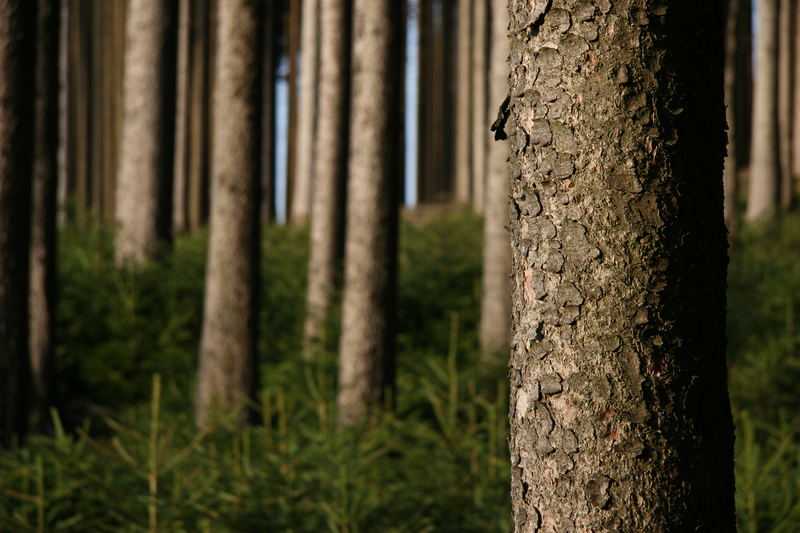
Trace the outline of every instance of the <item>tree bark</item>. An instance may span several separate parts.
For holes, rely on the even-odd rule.
[[[737,135],[738,128],[736,108],[737,96],[737,85],[741,80],[738,71],[739,63],[738,58],[740,53],[738,36],[740,29],[739,24],[741,19],[740,14],[741,5],[739,0],[729,0],[727,5],[725,39],[725,46],[726,50],[725,59],[724,84],[725,90],[727,133],[728,140],[723,179],[725,200],[724,205],[724,214],[727,227],[732,234],[735,230],[736,220],[736,202],[738,169],[737,152]]]
[[[393,0],[356,0],[354,5],[352,103],[347,199],[347,223],[345,279],[340,350],[338,409],[342,424],[354,424],[362,420],[369,408],[380,406],[393,379],[394,363],[394,308],[397,262],[397,205],[399,153],[395,148],[402,135],[399,79],[402,66],[401,3]]]
[[[308,359],[327,337],[325,326],[331,308],[332,292],[335,287],[343,248],[342,243],[344,224],[344,187],[347,170],[347,157],[349,85],[349,35],[352,0],[325,0],[320,7],[320,71],[318,91],[319,95],[319,117],[315,144],[317,153],[314,162],[315,187],[311,223],[311,246],[310,250],[304,331],[304,356]]]
[[[68,72],[69,50],[68,30],[69,24],[69,0],[59,0],[59,28],[58,63],[58,119],[59,137],[57,143],[58,156],[57,199],[57,224],[60,229],[65,225],[67,218],[66,214],[68,195],[67,181],[69,177],[68,164],[69,120],[68,101]]]
[[[141,263],[153,257],[160,243],[169,241],[171,233],[171,205],[174,134],[175,46],[174,28],[176,5],[173,0],[130,0],[126,23],[126,44],[123,89],[124,111],[122,131],[122,149],[117,176],[116,193],[116,216],[118,227],[116,242],[116,259],[118,263]]]
[[[791,158],[792,140],[791,136],[792,126],[793,106],[792,95],[794,83],[794,64],[796,60],[793,51],[795,29],[794,24],[794,12],[797,8],[797,0],[780,0],[779,30],[778,75],[778,108],[780,183],[780,204],[782,208],[787,209],[791,208],[793,203],[794,191],[791,168]]]
[[[30,209],[32,140],[31,126],[33,111],[34,53],[36,30],[35,3],[24,0],[0,0],[0,251],[0,371],[0,445],[9,447],[24,436],[27,423],[30,369],[28,327]]]
[[[772,219],[775,214],[778,198],[778,185],[780,181],[780,173],[777,104],[778,91],[777,86],[778,64],[778,0],[758,0],[758,29],[755,55],[756,73],[754,80],[753,124],[752,128],[750,178],[746,213],[745,217],[748,222],[759,222]]]
[[[32,378],[31,407],[40,422],[47,419],[48,411],[52,398],[52,363],[55,302],[56,262],[56,197],[58,173],[58,78],[60,13],[58,0],[37,0],[37,40],[35,70],[35,93],[31,221],[30,264],[29,325],[31,374]]]
[[[456,129],[455,199],[457,203],[465,205],[469,204],[471,197],[472,164],[471,149],[472,93],[471,86],[472,72],[471,68],[472,58],[472,0],[458,0],[458,45],[457,50],[458,66],[457,70],[458,82],[456,93]]]
[[[510,434],[512,504],[516,531],[735,531],[732,421],[726,385],[725,337],[726,239],[723,215],[722,173],[725,144],[723,86],[723,1],[656,3],[640,0],[534,2],[513,0],[510,4],[511,34],[511,94],[509,127],[512,165],[513,334],[510,370]]]
[[[320,64],[318,60],[319,46],[319,25],[318,0],[302,0],[301,35],[300,96],[297,119],[298,123],[295,140],[296,144],[295,179],[292,200],[291,223],[302,223],[307,221],[311,206],[314,185],[313,166],[315,157],[315,132],[317,113],[317,102],[318,98],[317,83]]]
[[[280,23],[282,8],[280,0],[274,0],[265,4],[264,10],[264,32],[262,48],[263,71],[262,90],[262,148],[261,173],[262,193],[261,220],[263,224],[275,222],[275,185],[277,121],[276,112],[276,69],[281,57],[280,42]]]
[[[209,202],[209,187],[211,136],[211,89],[213,58],[212,50],[213,30],[211,21],[213,8],[211,0],[193,0],[192,5],[191,68],[191,73],[188,118],[189,151],[186,211],[188,231],[192,232],[197,230],[208,220]]]
[[[254,401],[257,381],[258,295],[260,232],[260,108],[261,90],[260,25],[260,0],[226,0],[218,3],[218,43],[213,108],[215,127],[212,148],[212,208],[205,293],[203,326],[201,339],[195,416],[197,425],[202,428],[213,424],[217,416],[226,413],[241,423],[253,415],[247,403]]]
[[[795,28],[793,40],[794,52],[794,81],[793,94],[794,101],[792,113],[792,147],[791,151],[792,155],[792,173],[795,190],[800,190],[800,6],[794,5],[794,28]]]
[[[188,227],[187,201],[189,161],[189,132],[190,124],[189,113],[191,97],[191,90],[190,79],[192,36],[192,13],[193,3],[189,0],[179,0],[178,15],[176,82],[175,123],[175,141],[173,171],[174,175],[173,180],[172,224],[174,233],[181,233],[186,231]]]
[[[297,137],[298,107],[298,60],[300,45],[300,29],[301,19],[300,14],[301,0],[289,0],[288,27],[288,49],[287,58],[289,63],[288,82],[289,101],[287,133],[287,139],[286,196],[285,200],[286,212],[286,220],[291,222],[296,184]]]
[[[472,185],[472,191],[473,207],[478,213],[482,213],[485,205],[484,194],[487,169],[486,155],[487,149],[487,141],[486,130],[489,126],[486,113],[487,107],[487,86],[488,82],[487,65],[487,40],[488,0],[473,0],[473,27],[472,100]]]
[[[511,327],[511,288],[509,279],[511,272],[511,254],[509,234],[506,229],[508,221],[508,205],[509,173],[507,164],[508,154],[508,142],[494,139],[494,134],[485,125],[482,132],[487,139],[488,147],[488,170],[485,188],[483,262],[480,338],[485,363],[496,360],[498,355],[508,350]],[[508,23],[506,0],[493,0],[491,6],[491,40],[489,98],[492,107],[500,105],[508,94],[508,61],[509,47],[507,35]]]

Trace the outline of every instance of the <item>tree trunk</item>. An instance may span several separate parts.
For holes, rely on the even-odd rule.
[[[262,186],[261,223],[271,223],[275,221],[276,149],[277,126],[276,105],[276,69],[281,57],[280,48],[280,16],[282,12],[281,1],[276,0],[266,3],[263,9],[264,27],[262,49],[263,70],[262,89],[262,137],[261,182]]]
[[[472,129],[471,133],[472,141],[472,196],[474,209],[479,213],[483,212],[485,203],[484,196],[487,168],[486,156],[487,148],[486,144],[487,138],[486,131],[488,127],[486,111],[487,107],[487,38],[488,0],[473,0],[473,39],[472,88]]]
[[[395,148],[401,137],[400,76],[402,66],[401,3],[393,0],[356,0],[354,6],[352,104],[347,199],[347,226],[345,279],[340,354],[338,407],[340,422],[353,425],[363,419],[369,407],[378,407],[383,401],[386,390],[393,381],[394,361],[394,308],[397,261],[397,188],[399,153]]]
[[[52,396],[52,365],[55,300],[56,264],[56,197],[58,173],[57,151],[58,147],[58,116],[59,4],[58,0],[37,0],[37,37],[35,83],[34,140],[31,216],[29,323],[32,386],[31,397],[32,410],[40,422],[46,420]]]
[[[208,0],[192,0],[192,14],[190,68],[191,73],[188,117],[189,153],[187,180],[187,197],[186,214],[189,232],[197,231],[207,220],[209,207],[209,187],[211,136],[211,88],[213,59],[212,50],[212,2]]]
[[[495,360],[500,353],[507,353],[511,328],[511,288],[509,279],[511,272],[511,253],[509,235],[506,229],[508,221],[508,203],[509,173],[507,164],[508,154],[508,142],[493,139],[495,137],[485,125],[482,131],[488,142],[488,173],[485,189],[483,265],[480,334],[481,347],[486,362]],[[500,105],[508,94],[508,61],[509,47],[507,35],[508,21],[506,0],[492,0],[489,101],[492,107]]]
[[[28,328],[30,205],[31,179],[33,92],[34,73],[35,3],[27,0],[0,0],[0,251],[0,361],[0,446],[10,446],[24,436],[27,420],[30,370]]]
[[[741,80],[738,71],[739,62],[738,57],[741,52],[738,48],[739,43],[738,39],[740,15],[740,0],[729,0],[727,5],[725,39],[726,52],[725,57],[724,84],[726,107],[727,136],[728,140],[724,171],[724,214],[727,227],[732,234],[735,230],[736,220],[736,202],[738,169],[737,152],[737,135],[738,128],[736,108],[737,96],[737,83]]]
[[[58,74],[58,105],[59,137],[57,143],[58,156],[57,199],[57,223],[59,228],[63,227],[67,221],[68,181],[69,177],[68,162],[69,123],[68,98],[68,82],[69,42],[68,38],[69,16],[69,0],[59,0],[59,17]]]
[[[126,44],[123,88],[124,110],[122,136],[122,149],[116,185],[116,216],[118,227],[116,242],[116,258],[118,263],[141,263],[153,257],[160,242],[168,242],[171,232],[171,192],[174,137],[174,107],[175,37],[173,33],[176,10],[174,0],[129,0],[126,24]]]
[[[190,79],[192,35],[192,0],[179,0],[178,17],[176,79],[175,123],[175,145],[174,149],[172,221],[173,231],[179,233],[185,232],[188,227],[187,199],[189,162],[189,129],[190,125],[189,114],[191,95]]]
[[[298,60],[300,44],[300,29],[301,19],[300,14],[301,0],[289,0],[288,27],[288,49],[287,58],[289,63],[288,82],[289,101],[288,105],[287,144],[286,189],[285,205],[287,222],[292,220],[292,213],[296,184],[297,137],[298,107]]]
[[[750,175],[746,215],[747,222],[757,222],[772,219],[776,210],[780,177],[777,105],[778,43],[778,0],[758,0],[758,29],[755,55],[756,73],[754,80],[753,127],[752,133]]]
[[[212,207],[196,403],[196,423],[200,428],[212,425],[218,415],[227,413],[240,423],[248,418],[248,402],[254,401],[257,381],[257,343],[260,224],[260,119],[261,77],[259,0],[225,0],[218,3],[218,42],[213,109],[216,125],[212,147]]]
[[[307,220],[311,207],[314,177],[313,173],[315,154],[315,129],[317,114],[317,82],[319,70],[318,54],[319,50],[319,25],[318,0],[303,0],[302,5],[301,42],[300,47],[301,55],[300,78],[300,98],[297,117],[298,125],[295,140],[296,144],[295,179],[290,220],[294,223],[302,223]]]
[[[800,190],[800,6],[794,5],[794,33],[793,40],[795,58],[794,63],[794,102],[792,112],[793,121],[792,128],[792,172],[795,190]]]
[[[791,168],[791,150],[792,146],[791,127],[793,103],[792,101],[794,66],[796,59],[793,52],[793,38],[796,30],[794,26],[794,12],[797,7],[797,0],[781,0],[780,5],[779,27],[778,80],[778,110],[780,165],[780,203],[782,208],[787,209],[792,207],[794,191]]]
[[[472,0],[459,0],[458,7],[458,46],[457,50],[458,66],[457,72],[458,82],[456,93],[456,130],[455,199],[457,203],[467,205],[471,198],[471,176],[472,166],[470,129],[472,117],[471,65],[472,61]]]
[[[726,386],[725,336],[726,240],[723,213],[722,171],[725,145],[723,87],[723,0],[655,4],[642,0],[570,1],[535,2],[511,0],[511,95],[509,128],[512,166],[513,336],[510,369],[510,447],[512,467],[512,504],[516,531],[735,531],[732,420]]]
[[[347,169],[348,109],[349,97],[349,36],[352,0],[324,0],[321,5],[320,16],[320,73],[318,90],[319,96],[319,115],[316,142],[316,156],[314,162],[315,189],[311,223],[311,238],[304,332],[304,355],[308,359],[326,338],[325,324],[330,311],[332,292],[335,286],[341,256],[344,219],[344,186]]]

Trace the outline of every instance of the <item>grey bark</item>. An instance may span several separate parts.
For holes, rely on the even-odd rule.
[[[512,508],[516,531],[734,531],[733,425],[727,393],[725,350],[726,239],[723,215],[722,173],[725,144],[723,86],[723,1],[655,3],[644,0],[599,0],[595,2],[511,0],[510,5],[511,47],[511,92],[509,128],[512,166],[513,331],[510,370],[510,435]]]
[[[483,212],[485,203],[484,196],[487,168],[486,158],[487,146],[487,138],[486,131],[489,125],[486,114],[487,106],[487,87],[488,81],[487,66],[488,0],[473,0],[473,22],[472,105],[472,199],[474,209],[479,213]]]
[[[314,178],[313,172],[315,155],[315,127],[317,115],[317,102],[318,98],[317,83],[320,64],[318,60],[319,46],[319,23],[318,0],[303,0],[302,5],[301,39],[300,94],[297,119],[298,123],[295,141],[296,143],[295,178],[291,210],[291,222],[302,223],[308,219],[313,196]]]
[[[484,125],[482,132],[487,139],[488,149],[487,159],[488,169],[485,187],[483,263],[480,333],[480,340],[485,362],[493,360],[502,352],[507,353],[511,326],[511,288],[509,280],[511,272],[511,258],[510,239],[507,231],[509,171],[507,163],[508,155],[508,142],[500,140],[494,141],[494,134]],[[508,61],[509,47],[507,35],[508,21],[506,0],[493,0],[491,18],[489,101],[493,106],[499,106],[508,93]]]
[[[168,241],[171,233],[171,193],[173,154],[175,43],[174,28],[176,5],[174,0],[129,0],[126,22],[126,45],[124,62],[122,148],[116,182],[116,216],[118,231],[115,246],[117,263],[141,263],[153,257],[160,242]]]
[[[56,197],[58,173],[58,79],[60,10],[58,0],[37,0],[37,40],[35,70],[34,143],[32,182],[30,262],[29,324],[31,374],[32,378],[31,405],[40,422],[46,419],[52,396],[52,366],[55,301],[56,263]]]
[[[753,116],[751,150],[750,177],[746,212],[745,217],[748,222],[759,222],[772,219],[776,211],[780,178],[777,102],[778,93],[777,84],[778,54],[778,0],[758,0],[758,28],[755,52],[756,73],[754,77]]]
[[[458,0],[458,14],[457,79],[456,98],[455,137],[455,191],[454,196],[457,203],[466,205],[470,202],[471,196],[472,163],[471,150],[472,93],[471,88],[472,71],[471,67],[472,59],[472,0]]]
[[[792,207],[794,192],[791,168],[792,131],[793,101],[792,101],[794,66],[796,59],[793,52],[794,38],[794,12],[797,7],[797,0],[780,0],[779,26],[778,77],[778,116],[779,138],[780,192],[780,206],[785,209]]]
[[[320,67],[318,92],[319,96],[319,116],[315,142],[316,154],[313,163],[315,181],[311,222],[311,241],[306,302],[306,316],[304,326],[304,354],[307,358],[313,355],[313,351],[328,337],[325,326],[331,307],[332,293],[335,287],[341,255],[344,219],[344,187],[347,170],[348,110],[349,94],[349,23],[352,7],[352,0],[325,0],[320,7]]]
[[[0,360],[0,446],[10,446],[24,436],[27,421],[30,366],[28,341],[28,315],[30,208],[32,139],[31,122],[33,110],[34,55],[35,17],[34,3],[26,0],[0,0],[0,251]]]
[[[178,15],[176,82],[175,123],[175,143],[174,148],[172,221],[173,231],[177,233],[184,232],[188,228],[187,195],[189,176],[189,130],[190,124],[189,115],[191,92],[190,78],[191,80],[190,65],[192,38],[191,28],[192,22],[192,0],[179,0]]]
[[[247,409],[255,397],[257,373],[257,337],[260,224],[260,81],[261,77],[259,0],[226,0],[218,3],[218,29],[213,108],[215,127],[212,148],[212,186],[210,232],[205,291],[203,324],[200,348],[195,417],[198,427],[211,427],[223,413],[241,424],[253,413]]]
[[[396,147],[402,135],[399,78],[402,65],[401,3],[390,0],[356,0],[354,4],[352,102],[347,199],[347,224],[342,329],[340,348],[338,408],[340,422],[351,425],[363,419],[369,408],[379,407],[393,379],[394,363],[394,306],[397,262],[397,205],[399,154]]]

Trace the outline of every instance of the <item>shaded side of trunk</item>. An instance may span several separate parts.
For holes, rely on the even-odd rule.
[[[286,196],[285,201],[287,221],[291,220],[296,186],[297,135],[298,109],[298,60],[300,45],[300,30],[301,18],[300,14],[301,0],[289,0],[288,27],[288,55],[289,67],[288,78],[289,100],[287,135],[288,141],[287,145]]]
[[[800,6],[794,5],[794,30],[793,42],[795,58],[794,63],[794,79],[793,96],[794,100],[792,114],[793,121],[792,126],[792,172],[795,190],[800,190]]]
[[[294,140],[296,144],[296,153],[293,195],[292,199],[291,218],[292,223],[301,223],[306,221],[310,212],[314,186],[313,165],[315,157],[315,129],[317,114],[317,84],[319,69],[318,55],[319,51],[319,23],[318,0],[303,0],[302,5],[301,42],[300,47],[301,55],[299,101],[296,136]]]
[[[171,0],[130,0],[126,23],[126,44],[123,89],[124,110],[122,132],[122,149],[117,176],[116,193],[116,216],[118,232],[115,244],[117,263],[141,263],[153,257],[159,244],[170,240],[172,213],[171,207],[173,151],[175,48],[174,24],[176,20],[176,3]]]
[[[192,12],[190,64],[190,87],[188,117],[188,166],[186,188],[186,212],[188,231],[196,231],[208,220],[209,200],[209,187],[211,135],[211,86],[213,61],[212,48],[212,2],[208,0],[192,0]]]
[[[740,0],[729,0],[727,5],[725,39],[725,46],[726,50],[724,79],[728,144],[724,173],[724,192],[725,196],[724,213],[727,226],[731,233],[735,232],[736,216],[736,201],[738,168],[737,153],[737,133],[738,129],[736,108],[737,96],[737,84],[740,80],[740,76],[737,76],[740,63],[738,59],[740,52],[738,48],[739,43],[738,36],[740,20]]]
[[[489,126],[486,113],[487,107],[487,99],[488,71],[487,67],[488,33],[488,0],[473,0],[473,34],[472,93],[472,193],[473,207],[477,212],[482,213],[485,205],[484,195],[487,169],[486,156],[487,149],[486,140],[486,130]]]
[[[172,221],[173,231],[178,234],[187,230],[188,223],[187,200],[189,163],[189,112],[191,97],[191,78],[190,65],[192,38],[192,2],[188,0],[179,0],[178,15],[176,78],[175,125],[175,141],[173,171],[173,188]]]
[[[778,0],[758,0],[758,26],[755,63],[757,71],[754,80],[752,139],[751,144],[750,178],[745,219],[749,222],[758,222],[773,219],[777,207],[780,172],[777,106],[778,90],[777,86],[778,64]]]
[[[257,330],[260,228],[260,129],[261,69],[260,50],[261,2],[257,0],[225,0],[218,3],[218,31],[213,110],[216,125],[212,147],[212,208],[206,277],[203,324],[200,348],[195,417],[197,425],[202,428],[213,424],[219,415],[231,416],[240,423],[247,420],[249,403],[254,401],[257,382]]]
[[[792,92],[795,83],[794,76],[794,64],[797,60],[794,55],[793,44],[795,30],[794,23],[794,12],[797,8],[797,0],[780,0],[778,68],[778,108],[780,185],[780,204],[782,208],[788,209],[792,206],[794,198],[794,191],[791,168],[791,156],[792,141],[791,134],[793,110]]]
[[[471,149],[472,93],[471,88],[472,68],[472,0],[458,0],[458,43],[456,52],[458,64],[457,75],[455,129],[455,199],[457,203],[466,205],[470,202],[471,196],[472,164]]]
[[[494,139],[494,134],[485,127],[483,133],[487,138],[488,148],[488,171],[485,191],[483,265],[480,334],[481,347],[486,361],[497,359],[498,354],[502,354],[501,361],[505,361],[509,343],[511,324],[511,287],[509,279],[511,272],[511,254],[509,234],[506,229],[508,222],[508,206],[509,172],[507,163],[508,155],[508,142]],[[505,0],[493,0],[492,6],[489,101],[492,106],[499,106],[508,94],[508,60],[509,48],[507,36],[508,19]]]
[[[68,116],[68,73],[69,51],[68,29],[69,19],[69,0],[59,0],[59,32],[58,59],[58,139],[57,144],[58,148],[57,209],[57,222],[59,229],[65,225],[67,218],[67,206],[68,190],[67,185],[69,177],[68,164],[69,121]]]
[[[47,419],[47,413],[52,397],[52,365],[55,300],[56,264],[56,197],[58,173],[57,149],[58,137],[58,82],[59,0],[37,0],[37,40],[35,70],[34,147],[32,181],[30,261],[29,325],[31,374],[32,378],[31,407],[40,422]]]
[[[277,118],[276,111],[276,70],[280,61],[280,16],[282,12],[282,5],[280,1],[267,2],[263,10],[264,14],[262,56],[263,63],[262,98],[262,151],[261,174],[262,192],[261,223],[272,223],[275,219],[275,190]]]
[[[387,389],[393,381],[394,363],[394,308],[397,262],[397,239],[398,207],[396,202],[399,156],[396,146],[402,136],[399,107],[401,87],[399,83],[402,64],[401,3],[393,0],[356,0],[354,6],[352,104],[347,199],[347,221],[345,277],[339,371],[339,392],[337,400],[340,422],[351,425],[363,419],[368,409],[382,405]]]
[[[23,437],[26,431],[30,370],[28,328],[30,206],[32,139],[31,125],[33,113],[34,51],[36,34],[35,3],[24,0],[5,0],[0,3],[0,251],[0,370],[0,446],[10,446]]]
[[[79,222],[84,221],[88,207],[89,153],[88,97],[89,93],[89,62],[87,56],[87,40],[85,36],[89,27],[87,16],[87,0],[68,0],[68,64],[67,75],[68,79],[67,98],[68,143],[66,167],[68,180],[65,186],[65,199],[71,210],[71,218]]]
[[[672,4],[661,10],[644,0],[608,0],[592,4],[553,0],[549,8],[532,13],[528,0],[511,0],[511,94],[509,127],[512,165],[513,335],[510,369],[511,491],[515,531],[734,531],[733,423],[727,394],[725,344],[726,237],[723,214],[724,105],[723,82],[723,0]],[[533,23],[539,28],[535,35],[526,30]]]
[[[320,40],[319,115],[316,139],[316,156],[314,162],[315,188],[311,224],[311,241],[306,302],[306,316],[304,326],[304,355],[307,359],[329,337],[325,327],[331,307],[332,294],[336,284],[341,256],[344,221],[344,206],[343,187],[347,173],[347,141],[349,136],[348,119],[350,56],[349,35],[352,6],[351,0],[324,0],[320,12]]]

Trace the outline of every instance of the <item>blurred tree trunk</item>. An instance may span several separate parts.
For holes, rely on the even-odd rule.
[[[507,142],[494,139],[494,135],[485,125],[481,133],[488,138],[488,172],[485,191],[483,265],[480,334],[480,340],[485,362],[494,362],[500,353],[504,363],[508,351],[511,323],[511,288],[509,279],[511,272],[511,254],[509,234],[506,229],[508,221],[508,206],[509,172],[507,162],[509,152]],[[506,0],[493,0],[491,6],[491,21],[489,99],[492,107],[500,105],[508,94],[508,65],[509,45],[507,35],[508,21]]]
[[[755,57],[756,73],[754,80],[754,92],[750,176],[747,204],[746,219],[749,223],[773,219],[776,210],[780,177],[777,98],[778,94],[778,0],[758,0],[758,27]]]
[[[30,369],[28,327],[30,206],[33,132],[31,127],[33,114],[35,47],[36,26],[35,3],[27,0],[2,0],[0,4],[0,251],[0,371],[0,445],[9,447],[23,437],[27,426]]]
[[[471,82],[472,72],[471,68],[472,58],[472,0],[458,0],[458,44],[457,49],[458,67],[457,71],[458,81],[456,92],[456,130],[455,199],[457,203],[467,205],[471,198],[471,173],[472,169],[471,144],[472,92]]]
[[[214,36],[212,24],[213,2],[209,0],[192,0],[191,46],[189,62],[190,74],[190,87],[187,131],[188,135],[188,148],[186,204],[187,229],[191,232],[198,230],[208,220],[209,196],[211,136],[211,89],[213,60],[212,47]]]
[[[393,383],[394,365],[394,316],[397,261],[397,205],[399,153],[395,148],[402,137],[399,82],[402,68],[402,4],[393,0],[356,0],[354,9],[352,103],[347,200],[346,256],[340,351],[338,407],[342,424],[357,424],[371,407],[379,407],[385,399],[386,390]]]
[[[262,92],[262,141],[261,178],[262,190],[261,223],[272,223],[275,219],[275,185],[277,120],[276,119],[276,70],[281,58],[280,49],[280,22],[282,10],[282,3],[278,0],[274,0],[266,3],[263,9],[264,24],[262,52],[263,69]]]
[[[792,172],[795,190],[800,190],[800,5],[794,4],[794,33],[793,37],[794,55],[794,78],[793,82],[794,102],[792,112],[793,121],[792,130]]]
[[[191,86],[189,82],[191,78],[190,63],[192,40],[192,12],[193,4],[191,0],[179,0],[178,15],[176,81],[175,126],[175,142],[173,172],[173,190],[172,221],[173,231],[180,234],[188,229],[187,203],[188,199],[189,145],[189,112],[191,97]]]
[[[642,9],[648,2],[620,0],[580,4],[559,0],[533,13],[529,0],[512,0],[510,4],[512,72],[509,127],[512,166],[513,344],[510,367],[510,435],[512,503],[515,531],[735,531],[732,421],[726,382],[725,335],[726,242],[723,212],[724,103],[723,98],[723,0],[669,3],[669,9]],[[536,24],[539,32],[522,31]]]
[[[287,137],[286,196],[285,201],[287,222],[292,220],[292,214],[296,185],[297,136],[298,94],[298,60],[300,45],[300,30],[301,18],[300,14],[301,0],[289,0],[288,27],[288,56],[289,64],[288,81],[289,95]]]
[[[745,114],[749,110],[747,105],[742,105],[742,101],[747,99],[747,88],[750,84],[750,69],[746,67],[751,55],[747,49],[748,43],[743,43],[741,37],[742,32],[750,32],[749,15],[750,6],[747,0],[729,0],[726,15],[726,34],[725,79],[726,120],[728,127],[728,143],[724,174],[725,204],[725,219],[730,232],[735,234],[737,227],[737,216],[736,209],[738,174],[741,163],[739,156],[741,152],[741,138],[747,125]]]
[[[58,139],[57,143],[58,157],[57,198],[57,224],[60,229],[65,225],[67,217],[67,188],[69,176],[68,165],[69,122],[68,117],[68,94],[69,34],[68,30],[69,24],[69,0],[59,0],[59,31],[58,58]]]
[[[215,125],[212,147],[212,208],[205,293],[203,325],[200,348],[195,417],[200,428],[211,426],[217,416],[228,413],[241,423],[253,416],[248,403],[254,401],[257,388],[257,361],[260,228],[260,133],[261,65],[260,48],[261,2],[257,0],[223,0],[218,3],[218,31],[213,109]]]
[[[797,0],[781,0],[780,5],[779,27],[778,78],[778,113],[780,156],[780,203],[782,208],[787,209],[792,207],[794,192],[791,167],[792,130],[793,104],[792,100],[794,68],[794,63],[798,60],[794,56],[794,35],[796,31],[794,24],[794,12],[797,8]]]
[[[311,206],[314,185],[313,166],[315,157],[315,133],[318,105],[318,85],[319,63],[318,59],[319,47],[319,23],[318,0],[302,0],[301,33],[300,97],[297,118],[297,131],[294,140],[296,144],[295,178],[291,212],[291,223],[302,223],[307,221]]]
[[[118,230],[115,245],[117,263],[141,263],[153,257],[160,243],[170,240],[172,211],[171,206],[173,151],[174,143],[175,39],[176,5],[173,0],[129,0],[126,24],[126,42],[123,90],[124,112],[122,130],[122,149],[117,176],[116,193],[116,215]]]
[[[64,186],[64,200],[70,204],[72,218],[79,222],[84,222],[88,207],[89,155],[88,99],[89,93],[89,62],[87,56],[87,30],[90,26],[87,22],[86,0],[68,0],[67,41],[68,46],[67,91],[67,140],[68,146],[66,153],[67,180]]]
[[[29,322],[31,374],[32,378],[31,407],[40,423],[47,420],[52,394],[52,363],[55,302],[56,262],[56,197],[58,173],[57,155],[58,145],[58,109],[59,13],[59,0],[37,0],[37,40],[35,70],[35,95],[31,219]]]
[[[488,0],[473,0],[473,34],[472,93],[472,129],[471,133],[472,141],[472,197],[474,209],[479,213],[483,212],[485,203],[484,196],[487,168],[486,156],[487,148],[487,138],[486,131],[489,125],[487,119],[487,97],[488,75],[487,63],[488,43]]]
[[[318,93],[319,97],[319,114],[315,145],[316,151],[314,174],[315,178],[311,224],[311,237],[304,331],[304,356],[309,359],[315,350],[327,339],[326,323],[331,307],[332,292],[335,287],[343,247],[342,242],[344,226],[344,187],[347,171],[347,158],[350,58],[349,38],[352,7],[352,0],[323,0],[320,11],[320,67]]]

